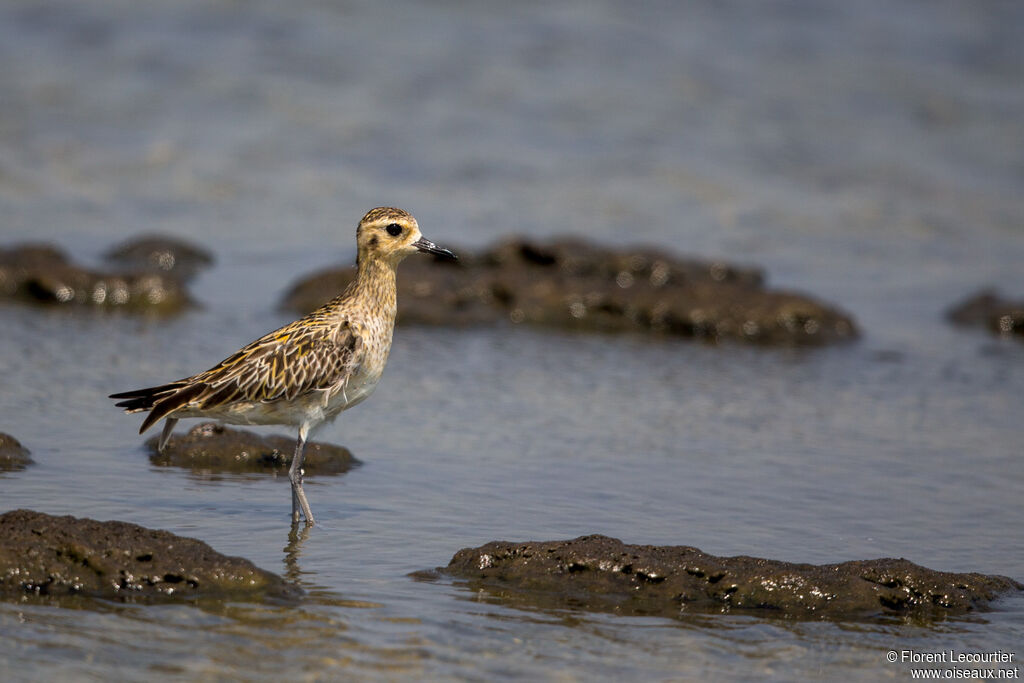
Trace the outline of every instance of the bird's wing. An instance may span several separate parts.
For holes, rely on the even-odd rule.
[[[161,388],[169,389],[153,403],[149,414],[141,427],[140,433],[160,419],[185,406],[201,410],[211,409],[234,401],[267,402],[278,400],[291,400],[306,393],[341,386],[357,371],[364,358],[364,344],[357,330],[350,323],[334,324],[304,320],[286,326],[247,345],[211,369]]]
[[[234,400],[259,401],[290,400],[311,391],[328,389],[345,382],[362,361],[362,338],[350,324],[344,323],[340,327],[324,325],[307,326],[289,325],[246,346],[213,368],[194,377],[195,383],[207,386],[206,390],[192,400],[201,408],[211,408]]]

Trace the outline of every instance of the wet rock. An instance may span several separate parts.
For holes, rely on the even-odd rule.
[[[188,280],[200,270],[212,264],[214,260],[211,254],[200,247],[172,237],[153,235],[148,235],[129,239],[107,251],[103,257],[109,262],[129,269],[171,274],[182,280]]]
[[[440,573],[467,579],[472,590],[483,590],[497,598],[543,608],[573,607],[631,615],[676,616],[692,612],[739,612],[795,618],[863,619],[891,615],[930,619],[959,614],[981,607],[1002,593],[1024,589],[1024,585],[1005,577],[932,571],[903,559],[882,559],[827,565],[796,564],[752,557],[714,557],[692,547],[627,545],[616,539],[595,535],[564,541],[515,543],[492,542],[480,547],[460,550]]]
[[[534,241],[507,240],[477,255],[460,251],[460,261],[453,262],[420,258],[406,260],[399,275],[399,320],[405,323],[445,325],[487,324],[506,321],[584,330],[651,332],[715,341],[729,339],[762,344],[826,344],[855,338],[857,326],[847,314],[805,295],[765,289],[763,272],[755,268],[681,258],[650,249],[609,250],[578,240]],[[341,291],[354,276],[354,267],[324,271],[296,283],[284,298],[283,308],[306,313]]]
[[[0,472],[5,471],[16,471],[24,469],[33,462],[30,456],[30,451],[24,447],[18,440],[8,434],[0,432]]]
[[[205,422],[192,427],[186,434],[172,436],[161,455],[157,450],[158,436],[145,441],[151,452],[150,460],[155,465],[187,468],[196,473],[225,472],[241,473],[248,472],[286,473],[294,453],[296,438],[277,435],[265,436],[211,422]],[[304,469],[307,475],[334,475],[343,474],[361,463],[345,447],[311,441],[306,444]]]
[[[0,598],[13,599],[32,594],[49,596],[80,595],[112,599],[129,599],[220,597],[255,599],[265,597],[298,597],[301,591],[278,576],[257,567],[244,558],[223,556],[202,541],[119,521],[103,522],[69,516],[60,517],[23,509],[0,514]]]
[[[71,263],[63,252],[49,245],[22,245],[0,249],[0,300],[6,299],[36,304],[74,306],[142,313],[168,314],[177,312],[192,304],[179,278],[154,272],[102,272]]]
[[[957,325],[972,326],[982,326],[997,334],[1015,336],[1019,339],[1024,339],[1024,300],[1012,301],[1003,298],[993,290],[983,290],[950,309],[947,314],[948,318]]]

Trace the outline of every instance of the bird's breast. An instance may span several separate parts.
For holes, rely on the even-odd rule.
[[[325,412],[328,417],[333,417],[343,410],[350,408],[366,399],[372,394],[378,383],[383,370],[383,363],[373,368],[362,366],[354,373],[336,390],[330,393],[328,397]]]

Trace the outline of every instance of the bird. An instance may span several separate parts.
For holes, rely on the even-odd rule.
[[[284,425],[297,427],[297,441],[289,472],[292,494],[292,525],[298,524],[300,507],[307,527],[316,523],[303,488],[303,463],[306,441],[313,430],[368,398],[378,383],[389,356],[396,315],[396,267],[406,256],[419,252],[457,261],[457,255],[422,236],[416,219],[407,211],[391,207],[376,207],[365,214],[357,226],[357,275],[342,293],[305,316],[251,342],[206,371],[167,384],[109,395],[127,413],[149,411],[140,428],[140,434],[163,419],[164,424],[157,448],[162,453],[179,418],[213,418],[230,424]]]

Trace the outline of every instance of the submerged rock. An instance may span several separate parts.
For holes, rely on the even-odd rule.
[[[948,318],[956,324],[968,326],[982,326],[997,334],[1015,336],[1019,339],[1024,339],[1024,300],[1013,301],[1002,298],[994,290],[983,290],[950,309],[947,314]]]
[[[499,598],[543,608],[571,607],[631,615],[677,616],[691,612],[740,612],[796,618],[862,619],[888,615],[902,615],[928,619],[960,614],[982,606],[1002,593],[1024,589],[1024,585],[1006,577],[940,572],[921,567],[903,559],[882,559],[827,565],[797,564],[751,557],[712,557],[693,547],[627,545],[616,539],[595,535],[565,541],[515,543],[494,541],[477,548],[460,550],[440,573],[469,580],[470,588],[487,592]]]
[[[36,304],[74,306],[163,314],[178,312],[192,303],[180,280],[167,274],[141,271],[101,272],[71,263],[63,252],[49,245],[22,245],[8,248],[0,248],[0,300],[7,299]]]
[[[107,251],[103,256],[107,261],[127,268],[172,274],[185,281],[190,278],[203,268],[212,264],[214,260],[211,254],[200,247],[172,237],[156,235],[147,235],[128,239]]]
[[[286,473],[293,457],[296,438],[277,435],[263,436],[249,431],[231,428],[217,423],[205,422],[192,427],[185,435],[172,436],[162,454],[157,451],[158,436],[148,439],[145,444],[151,451],[150,461],[155,465],[183,467],[196,472],[257,472]],[[345,447],[311,441],[306,444],[303,468],[307,475],[336,475],[345,473],[361,463]]]
[[[847,314],[803,294],[766,290],[761,270],[718,262],[683,259],[651,249],[604,249],[580,240],[535,241],[518,239],[505,241],[479,254],[460,252],[459,262],[424,259],[407,259],[398,278],[399,319],[406,323],[445,325],[489,324],[502,320],[584,330],[641,331],[712,340],[732,339],[763,344],[826,344],[855,338],[858,328]],[[323,271],[297,282],[285,296],[282,307],[304,314],[342,291],[355,274],[354,267]]]
[[[0,597],[13,600],[25,595],[79,595],[115,599],[222,597],[252,599],[266,597],[298,597],[302,591],[274,574],[258,568],[246,559],[222,555],[202,541],[119,521],[104,522],[69,516],[60,517],[23,509],[0,514]]]
[[[0,471],[16,471],[24,469],[33,462],[30,456],[30,451],[24,447],[18,440],[8,434],[0,432]]]

